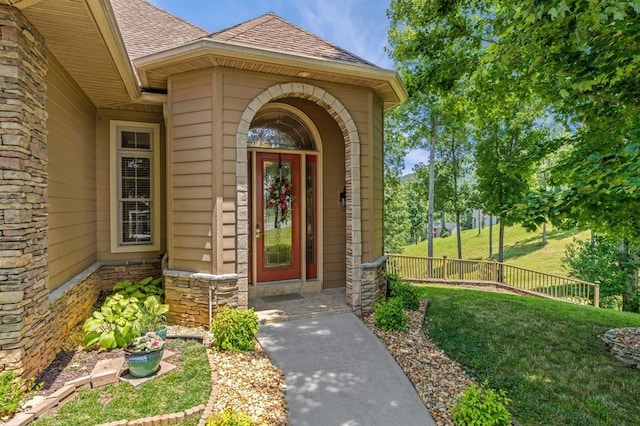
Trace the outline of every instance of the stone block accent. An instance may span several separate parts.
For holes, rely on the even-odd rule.
[[[610,351],[612,356],[627,366],[634,368],[640,369],[640,352],[634,343],[640,338],[640,328],[633,328],[624,328],[612,329],[606,332],[602,337],[602,339],[606,346]]]
[[[166,319],[171,323],[187,326],[202,326],[209,327],[210,317],[217,306],[238,306],[238,278],[237,274],[221,275],[200,274],[177,271],[165,271],[165,300],[171,308]]]
[[[366,314],[372,312],[374,306],[377,301],[383,299],[386,295],[387,290],[386,271],[386,266],[387,256],[382,256],[372,263],[366,263],[361,265],[362,270],[361,293],[361,313]]]
[[[44,40],[17,8],[1,5],[0,10],[0,104],[2,108],[0,119],[0,299],[0,369],[13,370],[27,377],[35,375],[43,362],[51,362],[53,355],[47,345],[47,338],[51,328],[51,314],[48,301],[47,240],[48,211],[46,193],[48,180],[47,169],[46,84],[47,60]]]

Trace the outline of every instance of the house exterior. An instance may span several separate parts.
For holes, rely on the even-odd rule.
[[[51,362],[69,330],[89,315],[97,296],[118,280],[163,275],[171,321],[187,325],[208,324],[211,309],[222,303],[247,308],[250,298],[269,293],[344,287],[348,305],[357,313],[368,312],[385,287],[385,260],[383,249],[383,111],[401,102],[408,96],[396,72],[378,67],[270,13],[213,34],[140,0],[0,0],[0,173],[0,367],[33,377]]]

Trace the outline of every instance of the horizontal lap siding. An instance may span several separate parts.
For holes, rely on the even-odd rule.
[[[49,163],[48,167],[49,183],[48,190],[49,212],[49,228],[48,232],[49,250],[48,264],[49,270],[49,289],[54,290],[96,261],[96,187],[95,164],[95,108],[67,73],[54,58],[50,58],[50,69],[47,76],[48,148]]]
[[[222,237],[222,272],[229,273],[236,271],[236,199],[237,195],[236,174],[236,140],[239,121],[247,105],[258,95],[267,88],[276,83],[273,79],[261,78],[256,78],[256,74],[248,73],[240,73],[233,71],[226,70],[221,74],[223,91],[222,104],[222,134],[223,148],[222,152],[223,158],[222,171],[223,175],[222,190],[223,209],[221,218],[223,222]],[[239,230],[247,236],[249,229]]]
[[[216,177],[214,147],[214,110],[215,98],[214,75],[209,71],[181,75],[171,79],[169,94],[169,139],[168,148],[170,174],[168,181],[170,198],[169,225],[170,232],[169,265],[173,269],[195,272],[216,273],[215,247],[216,224],[213,214],[215,202],[214,187]]]
[[[384,115],[382,104],[378,98],[374,98],[373,119],[373,139],[374,143],[373,150],[373,186],[374,190],[373,195],[373,203],[372,207],[374,212],[374,222],[372,242],[372,257],[364,261],[373,261],[384,254],[384,123],[383,119]]]

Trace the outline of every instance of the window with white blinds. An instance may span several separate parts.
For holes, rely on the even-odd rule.
[[[146,251],[159,249],[159,217],[157,205],[159,204],[159,173],[158,166],[159,126],[155,124],[124,122],[112,122],[112,188],[111,217],[112,252]]]

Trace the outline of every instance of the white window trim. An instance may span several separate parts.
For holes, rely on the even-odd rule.
[[[110,125],[110,219],[111,253],[125,253],[159,251],[161,238],[160,211],[160,125],[156,123],[121,121],[111,120]],[[119,172],[117,163],[118,155],[118,143],[117,137],[119,128],[134,128],[152,130],[152,182],[152,204],[151,208],[152,244],[131,244],[121,245],[119,235],[119,204],[118,200]]]

